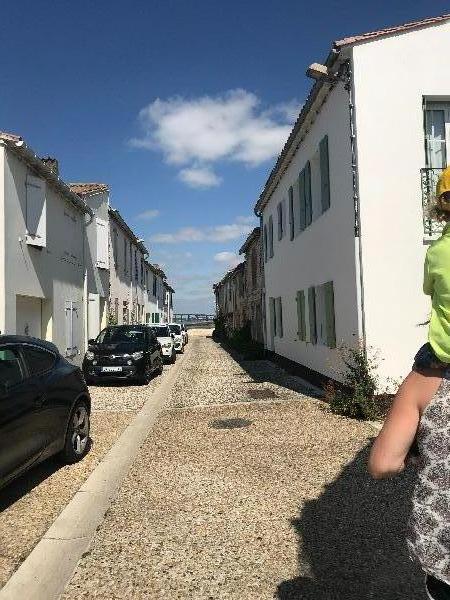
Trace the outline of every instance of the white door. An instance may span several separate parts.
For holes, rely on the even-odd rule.
[[[100,331],[100,296],[97,294],[89,294],[88,303],[88,339],[93,339],[97,337]]]
[[[40,338],[42,337],[42,301],[40,298],[17,295],[16,298],[16,334],[21,335],[25,335]]]

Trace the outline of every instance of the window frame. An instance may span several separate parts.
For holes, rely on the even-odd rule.
[[[57,357],[56,353],[51,350],[35,344],[27,343],[23,343],[19,345],[19,350],[26,370],[27,376],[26,380],[34,377],[38,377],[46,374],[50,372],[54,367],[57,361]],[[26,353],[26,348],[30,348],[51,356],[53,361],[50,367],[39,372],[33,373],[29,365]]]
[[[18,386],[22,384],[29,378],[28,375],[27,365],[25,364],[23,356],[21,352],[20,345],[15,343],[8,343],[0,345],[0,351],[6,349],[16,353],[22,378],[21,380],[14,383],[8,386],[8,390],[14,390],[16,386]]]

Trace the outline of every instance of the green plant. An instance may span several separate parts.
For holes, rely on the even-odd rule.
[[[325,396],[329,403],[332,412],[353,418],[375,420],[379,418],[381,413],[376,394],[378,386],[378,378],[376,374],[379,360],[379,355],[370,351],[366,353],[361,345],[354,348],[344,346],[340,348],[341,358],[345,368],[341,373],[342,384],[330,381],[325,387]]]
[[[109,312],[108,317],[108,325],[109,325],[113,326],[118,324],[118,321],[116,316],[113,312]]]

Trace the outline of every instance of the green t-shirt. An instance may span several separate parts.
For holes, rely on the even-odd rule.
[[[427,251],[424,268],[424,275],[423,292],[432,297],[432,307],[428,339],[436,355],[442,362],[450,363],[450,223],[445,226],[442,236],[431,245]]]

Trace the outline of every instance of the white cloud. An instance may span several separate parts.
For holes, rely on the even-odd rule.
[[[179,173],[179,178],[190,187],[197,188],[205,188],[216,187],[220,185],[222,181],[220,177],[216,175],[212,169],[208,167],[191,167],[182,169]]]
[[[242,261],[239,256],[232,252],[223,251],[214,255],[214,261],[225,265],[229,268],[233,268]]]
[[[166,99],[158,99],[151,103],[140,111],[139,117],[143,131],[142,137],[130,140],[133,146],[162,152],[167,163],[187,167],[181,170],[179,176],[185,183],[199,187],[207,187],[220,184],[221,180],[211,169],[211,164],[220,161],[236,161],[249,166],[256,166],[275,157],[280,151],[290,132],[297,101],[291,101],[263,109],[259,98],[254,94],[242,89],[235,89],[216,96],[206,96],[190,99],[179,96]]]
[[[151,237],[151,242],[156,243],[174,244],[185,242],[203,242],[207,241],[214,242],[222,242],[236,239],[251,232],[254,226],[256,221],[254,217],[238,217],[234,223],[203,228],[191,227],[184,227],[172,233],[162,233],[156,234]]]
[[[156,209],[149,209],[151,210],[144,211],[136,216],[135,219],[138,220],[152,220],[156,218],[160,215],[160,211]]]

